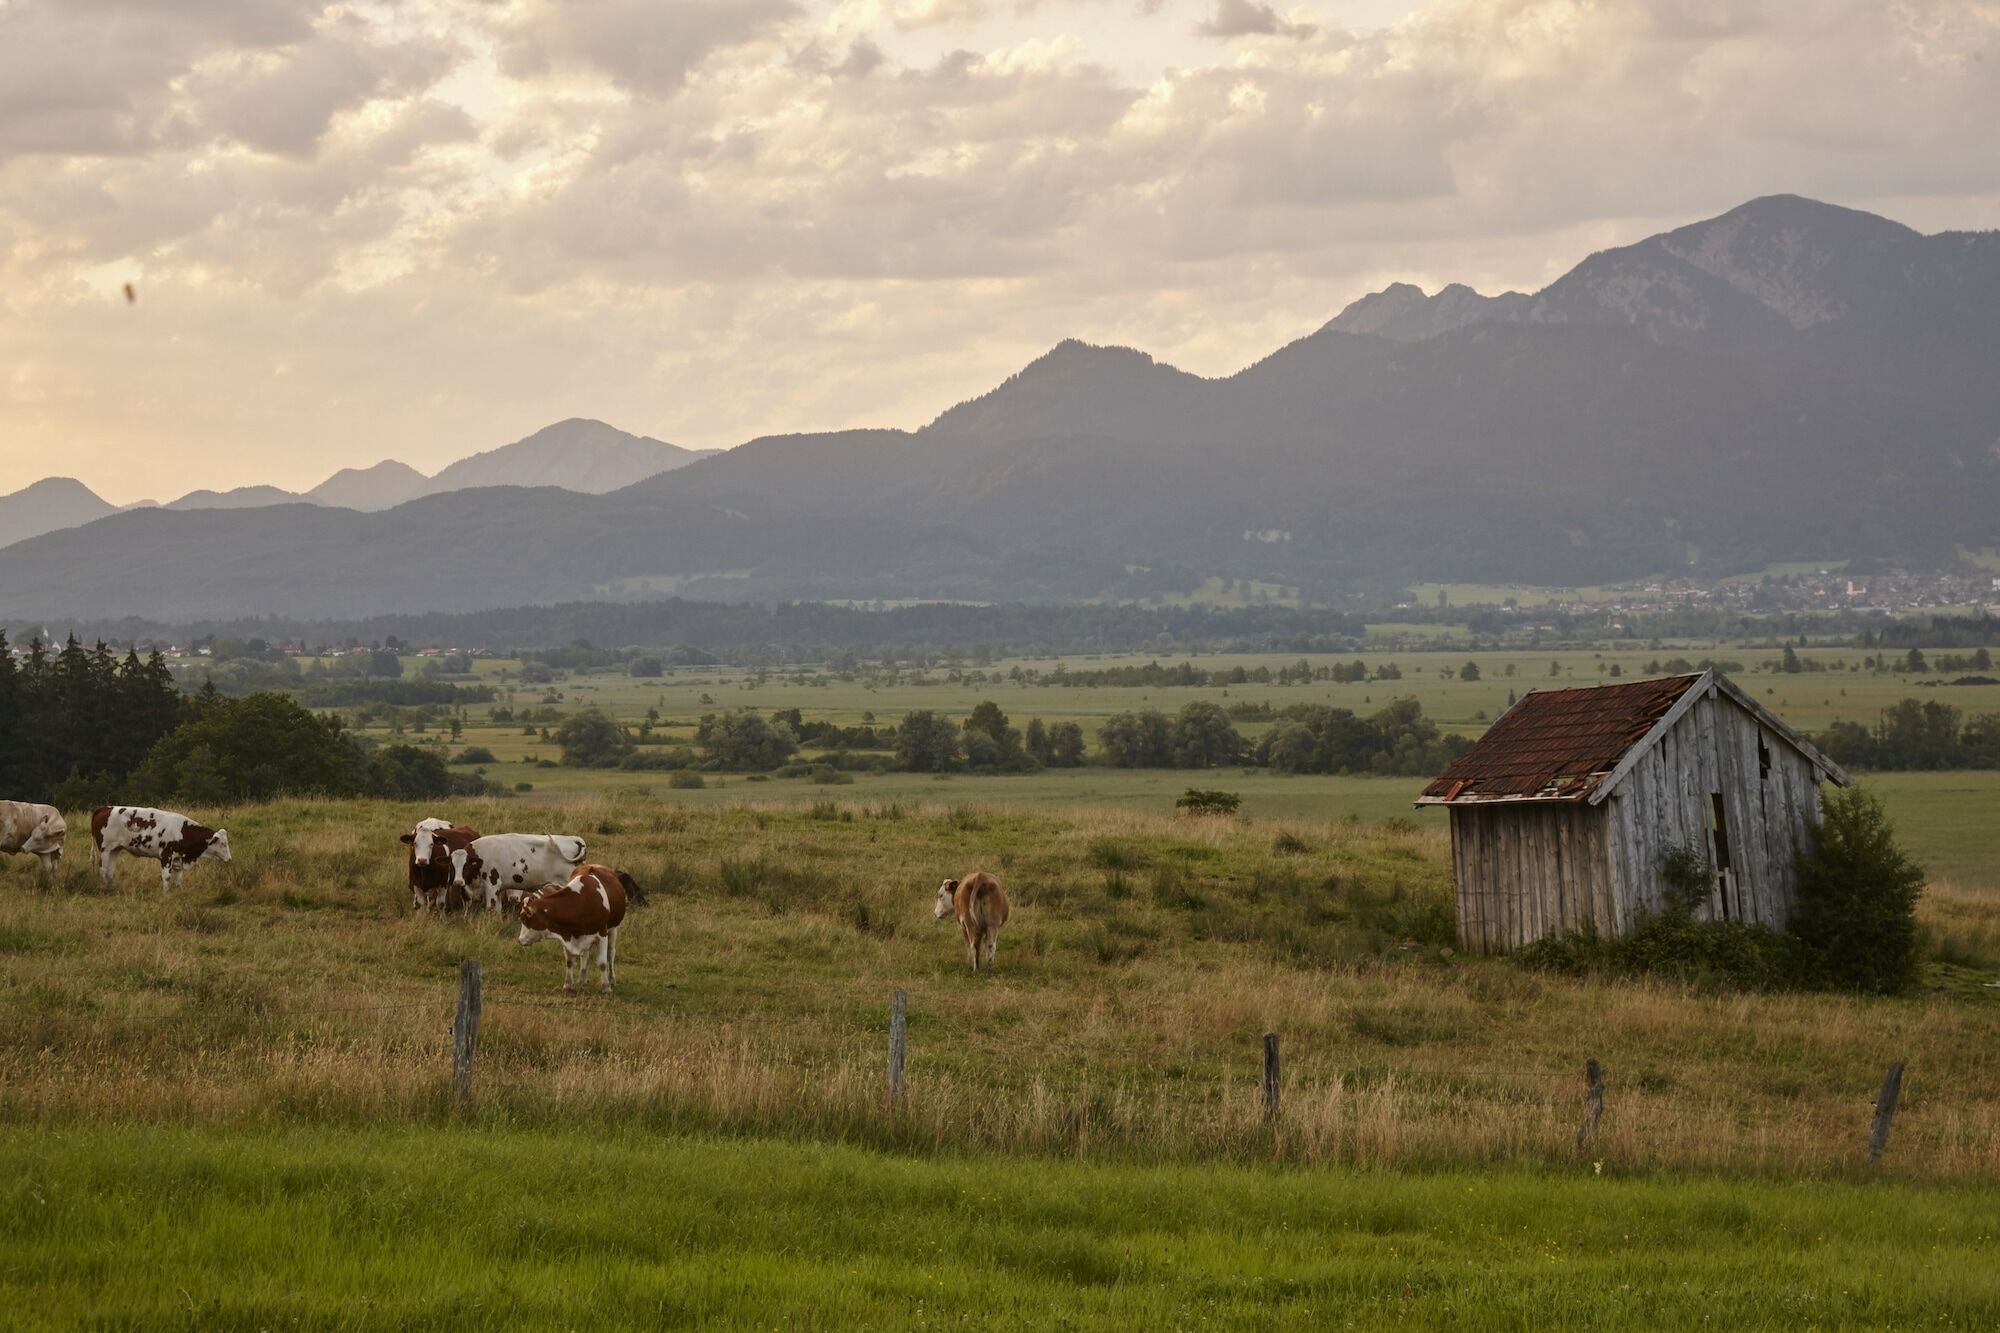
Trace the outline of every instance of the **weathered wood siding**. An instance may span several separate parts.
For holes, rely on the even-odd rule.
[[[1796,884],[1794,857],[1816,830],[1820,813],[1818,775],[1810,760],[1726,696],[1718,693],[1701,698],[1638,762],[1603,804],[1610,815],[1611,870],[1628,927],[1663,908],[1665,886],[1660,872],[1667,852],[1675,846],[1692,846],[1717,865],[1714,797],[1719,794],[1732,865],[1727,876],[1717,874],[1703,915],[1711,919],[1745,920],[1782,928],[1788,920]]]
[[[1462,947],[1479,952],[1504,952],[1552,933],[1590,925],[1605,935],[1622,934],[1664,907],[1663,859],[1675,846],[1692,846],[1716,865],[1715,798],[1719,793],[1730,853],[1730,872],[1716,877],[1701,915],[1785,926],[1796,887],[1794,856],[1814,834],[1820,817],[1819,774],[1809,759],[1726,695],[1714,691],[1701,698],[1642,756],[1599,807],[1565,802],[1502,801],[1451,806],[1451,824],[1459,935]]]
[[[1549,934],[1591,925],[1606,935],[1619,929],[1607,844],[1607,811],[1569,802],[1496,802],[1452,807],[1450,814],[1460,943],[1467,950],[1485,953],[1504,952]]]

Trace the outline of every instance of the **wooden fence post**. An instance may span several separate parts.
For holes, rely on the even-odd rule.
[[[1879,1163],[1886,1149],[1892,1121],[1900,1096],[1900,1088],[1905,1065],[1903,1061],[1897,1061],[1889,1066],[1875,1103],[1875,1111],[1866,1162],[1871,1166]]]
[[[1278,1034],[1268,1031],[1264,1036],[1263,1098],[1264,1118],[1267,1123],[1273,1124],[1278,1120],[1280,1105],[1280,1059]]]
[[[460,1110],[470,1110],[473,1097],[472,1075],[481,1007],[481,963],[475,959],[466,959],[461,962],[459,996],[453,1027],[453,1060],[455,1101]]]
[[[907,1033],[907,1010],[906,993],[899,989],[893,993],[889,1038],[887,1074],[887,1106],[893,1111],[904,1103],[906,1091],[905,1076]]]
[[[1587,1150],[1593,1144],[1604,1103],[1605,1083],[1600,1063],[1596,1057],[1589,1057],[1586,1067],[1586,1096],[1585,1111],[1576,1136],[1576,1144],[1579,1152]]]

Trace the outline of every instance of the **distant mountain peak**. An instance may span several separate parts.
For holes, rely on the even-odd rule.
[[[428,493],[431,487],[431,480],[419,471],[397,460],[385,459],[367,468],[344,468],[307,493],[308,497],[321,503],[364,511],[373,511],[391,508]]]
[[[1047,433],[1122,433],[1134,428],[1134,410],[1145,416],[1164,411],[1155,427],[1174,435],[1177,396],[1206,381],[1127,346],[1094,344],[1068,337],[987,393],[945,411],[926,428],[926,433],[946,435],[980,435],[998,429],[1035,435],[1037,421]]]
[[[1125,366],[1138,369],[1152,368],[1160,364],[1149,354],[1128,346],[1109,344],[1094,344],[1072,337],[1063,339],[1048,351],[1028,364],[1012,378],[1018,380],[1035,375],[1083,369],[1097,370],[1109,367]]]
[[[1433,297],[1409,282],[1396,282],[1349,305],[1321,329],[1386,337],[1398,341],[1422,341],[1482,320],[1517,318],[1530,298],[1511,292],[1490,298],[1459,282],[1446,285]]]
[[[550,424],[515,442],[459,460],[439,472],[430,484],[432,492],[504,485],[551,486],[586,493],[606,493],[687,464],[705,455],[654,438],[634,435],[593,418],[573,417]]]
[[[11,494],[0,496],[0,548],[48,532],[90,522],[117,512],[118,507],[104,500],[78,479],[67,477],[49,477],[34,482]]]

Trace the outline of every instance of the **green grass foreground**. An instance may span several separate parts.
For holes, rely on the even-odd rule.
[[[782,1327],[998,1326],[1633,1327],[1992,1327],[2000,1318],[2000,1190],[1985,1187],[1553,1176],[1512,1171],[1426,1174],[1116,1165],[978,1157],[920,1159],[779,1140],[418,1128],[345,1131],[133,1128],[14,1132],[0,1146],[0,1293],[12,1327],[485,1328],[708,1325]]]

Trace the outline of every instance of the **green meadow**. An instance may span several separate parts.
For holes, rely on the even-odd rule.
[[[2000,1321],[2000,1193],[1990,1186],[1801,1185],[1532,1173],[1286,1171],[1254,1166],[1133,1166],[1032,1158],[910,1157],[833,1144],[661,1134],[639,1126],[586,1134],[517,1129],[396,1126],[338,1129],[32,1131],[0,1141],[0,1284],[13,1327],[476,1329],[619,1327],[842,1328],[1024,1327],[1631,1328],[1983,1328]]]

